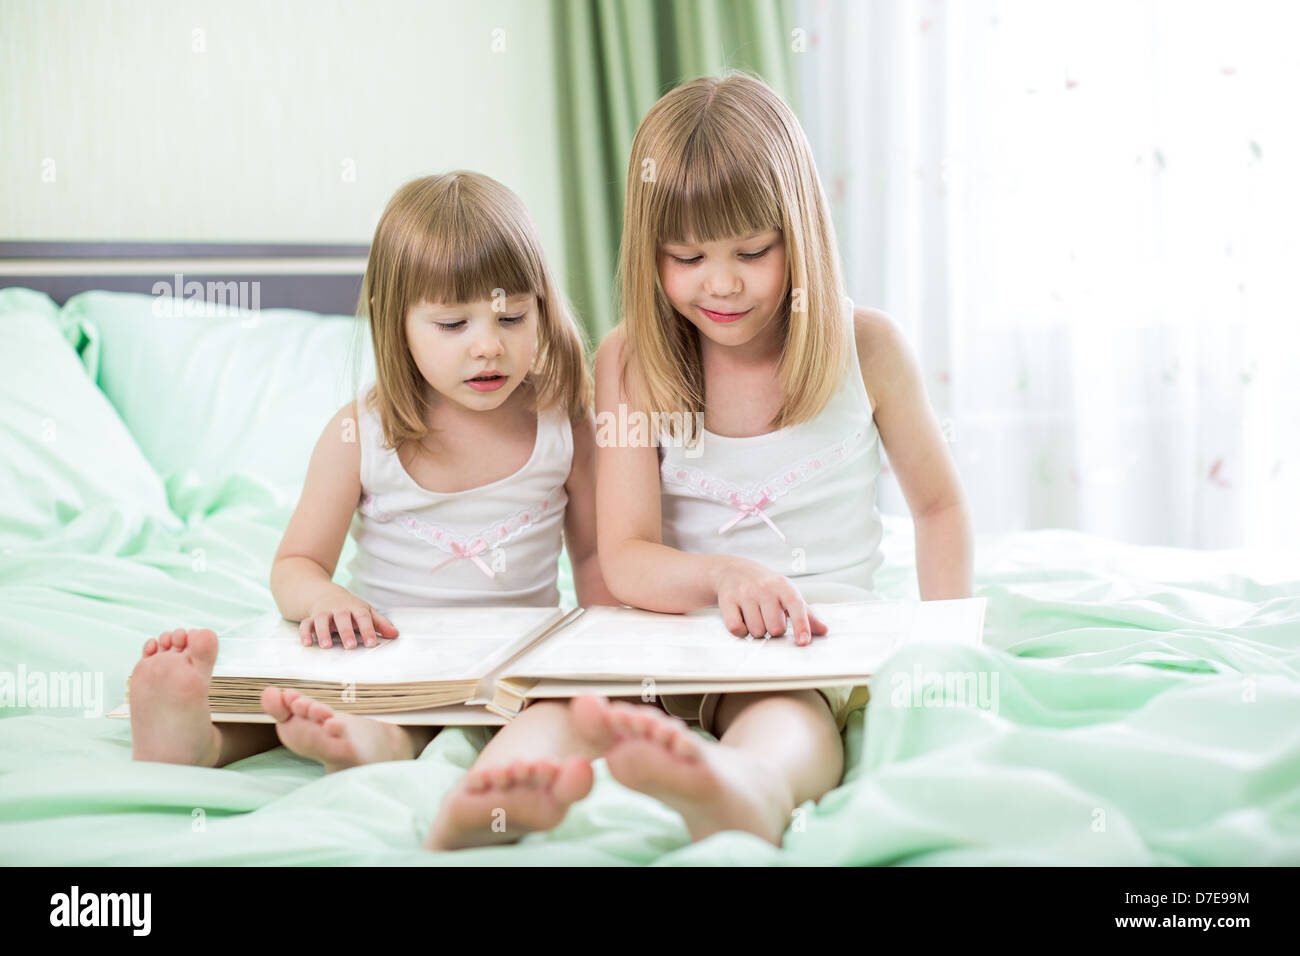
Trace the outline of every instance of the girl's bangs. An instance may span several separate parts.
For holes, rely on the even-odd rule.
[[[699,142],[708,135],[691,137],[680,164],[665,181],[651,187],[658,195],[657,234],[663,242],[708,242],[783,228],[780,200],[769,170],[756,156],[702,147]]]
[[[491,300],[499,291],[508,296],[531,293],[541,298],[544,294],[544,284],[540,269],[531,250],[517,238],[497,230],[470,230],[426,229],[405,251],[407,260],[400,271],[407,279],[403,292],[408,306],[423,301],[435,304],[453,304]]]

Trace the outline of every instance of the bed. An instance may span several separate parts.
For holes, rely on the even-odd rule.
[[[129,722],[102,716],[118,705],[145,638],[178,626],[223,628],[274,607],[267,584],[270,564],[320,429],[371,367],[365,330],[351,317],[365,248],[0,245],[0,352],[7,370],[0,382],[0,607],[0,862],[51,865],[377,864],[426,865],[1018,864],[1193,865],[1300,864],[1300,555],[1261,551],[1201,552],[1129,545],[1064,529],[977,536],[975,593],[988,599],[984,646],[911,648],[897,652],[873,679],[871,700],[847,724],[845,781],[817,804],[798,807],[781,848],[733,831],[690,845],[681,818],[656,801],[618,785],[598,760],[594,790],[557,829],[508,846],[434,855],[419,848],[441,799],[470,765],[491,729],[447,728],[415,759],[333,773],[280,748],[217,770],[132,762]],[[203,315],[167,314],[185,298],[156,284],[208,277],[259,282],[260,312],[205,306]],[[911,519],[886,514],[878,594],[917,597]],[[560,568],[564,604],[575,602],[567,558]]]

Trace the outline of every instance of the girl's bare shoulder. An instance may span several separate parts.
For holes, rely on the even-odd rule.
[[[909,360],[910,353],[906,338],[897,321],[881,310],[856,305],[853,313],[856,348],[862,377],[870,400],[873,413],[888,397],[903,365]]]

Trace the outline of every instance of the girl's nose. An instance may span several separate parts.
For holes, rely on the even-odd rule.
[[[739,275],[726,266],[720,266],[709,273],[705,281],[705,290],[709,295],[721,298],[741,291],[741,281]]]
[[[478,337],[474,342],[471,353],[476,357],[492,357],[504,354],[504,346],[502,341],[498,336],[492,335]]]

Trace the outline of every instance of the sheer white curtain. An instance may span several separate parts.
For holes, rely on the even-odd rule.
[[[1300,90],[1300,2],[917,0],[796,0],[796,23],[803,32],[801,111],[831,200],[852,298],[890,313],[905,328],[926,372],[926,385],[969,493],[977,532],[1065,526],[1133,543],[1198,548],[1298,545],[1300,520],[1300,306],[1293,281],[1300,265],[1300,130],[1294,101]],[[905,514],[905,501],[889,474],[881,489],[881,510]]]

